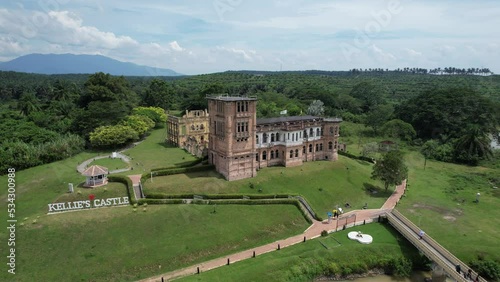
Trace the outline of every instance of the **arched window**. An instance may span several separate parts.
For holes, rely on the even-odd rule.
[[[259,135],[256,135],[256,144],[259,144]]]
[[[267,159],[267,155],[266,151],[263,151],[262,154],[262,160],[266,160]]]
[[[307,130],[304,130],[303,133],[304,138],[307,138],[308,137]]]
[[[276,141],[279,142],[280,140],[280,134],[278,133],[276,133]]]
[[[334,143],[330,142],[328,144],[328,149],[331,150],[333,149],[333,144]]]
[[[271,142],[275,142],[275,134],[273,133],[271,133]]]
[[[314,131],[312,127],[310,130],[310,137],[314,137]]]
[[[267,143],[268,137],[267,133],[264,133],[263,136],[263,142],[264,144]]]
[[[320,131],[320,130],[318,127],[316,131],[316,136],[321,136]]]
[[[303,146],[303,150],[302,153],[305,154],[306,152],[306,146]]]
[[[323,152],[323,145],[321,142],[319,146],[321,147],[319,147],[321,152],[322,150]]]
[[[313,152],[313,146],[311,143],[309,146],[309,152]]]
[[[295,151],[295,156],[296,158],[299,157],[299,151],[297,148]]]
[[[270,155],[270,159],[274,159],[274,151],[271,150]]]
[[[332,125],[330,128],[330,133],[333,134],[334,132],[334,128]]]
[[[315,148],[316,146],[316,152],[319,151],[319,144],[316,144]]]
[[[275,152],[275,157],[278,158],[279,158],[279,152],[277,149]]]
[[[290,158],[293,158],[293,150],[290,150]]]

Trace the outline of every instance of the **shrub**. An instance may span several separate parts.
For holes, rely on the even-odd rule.
[[[321,236],[324,237],[328,236],[328,232],[325,230],[324,229],[321,233]]]
[[[500,265],[498,262],[491,260],[478,259],[471,262],[470,263],[471,268],[472,268],[482,276],[487,279],[490,280],[497,281],[495,280],[500,280]]]

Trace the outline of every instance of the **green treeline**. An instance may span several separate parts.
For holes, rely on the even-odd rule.
[[[450,69],[436,70],[430,74],[417,69],[386,71],[375,69],[341,72],[230,72],[184,77],[118,77],[102,73],[87,75],[43,75],[8,72],[0,72],[0,150],[1,160],[0,167],[15,166],[20,169],[68,157],[88,148],[99,148],[110,149],[124,146],[145,136],[152,128],[163,126],[168,111],[175,113],[189,109],[205,109],[207,105],[205,97],[211,94],[253,95],[258,97],[257,117],[275,117],[286,109],[287,115],[299,115],[312,114],[340,117],[347,121],[365,124],[371,128],[373,136],[387,136],[422,148],[425,157],[446,161],[473,164],[493,156],[489,146],[490,136],[498,131],[500,117],[500,75],[482,76],[489,73],[480,70],[462,71]]]

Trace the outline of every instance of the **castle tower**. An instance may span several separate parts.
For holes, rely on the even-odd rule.
[[[325,158],[331,161],[334,161],[338,159],[338,148],[339,144],[338,141],[340,129],[340,124],[343,120],[339,118],[323,118],[323,137],[324,143],[326,147]]]
[[[208,157],[209,163],[215,165],[216,170],[224,176],[228,181],[247,178],[256,176],[256,144],[255,140],[256,132],[256,109],[257,97],[242,97],[223,95],[207,96],[208,101],[209,121],[209,142]]]

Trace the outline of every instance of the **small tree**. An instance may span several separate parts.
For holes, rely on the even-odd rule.
[[[374,153],[378,152],[379,148],[378,144],[375,142],[370,142],[372,143],[368,143],[363,146],[362,155],[364,157],[371,157]]]
[[[314,100],[310,105],[308,108],[307,113],[310,115],[317,116],[321,116],[323,115],[325,111],[323,102],[319,100]]]
[[[435,158],[435,155],[439,145],[437,141],[433,140],[427,140],[422,146],[420,150],[424,157],[424,169],[425,171],[427,159],[430,159]]]
[[[386,192],[390,185],[400,185],[408,176],[408,169],[404,162],[403,156],[401,152],[394,150],[395,151],[390,151],[384,155],[383,159],[378,161],[374,166],[372,174],[372,179],[377,179],[383,181]]]

